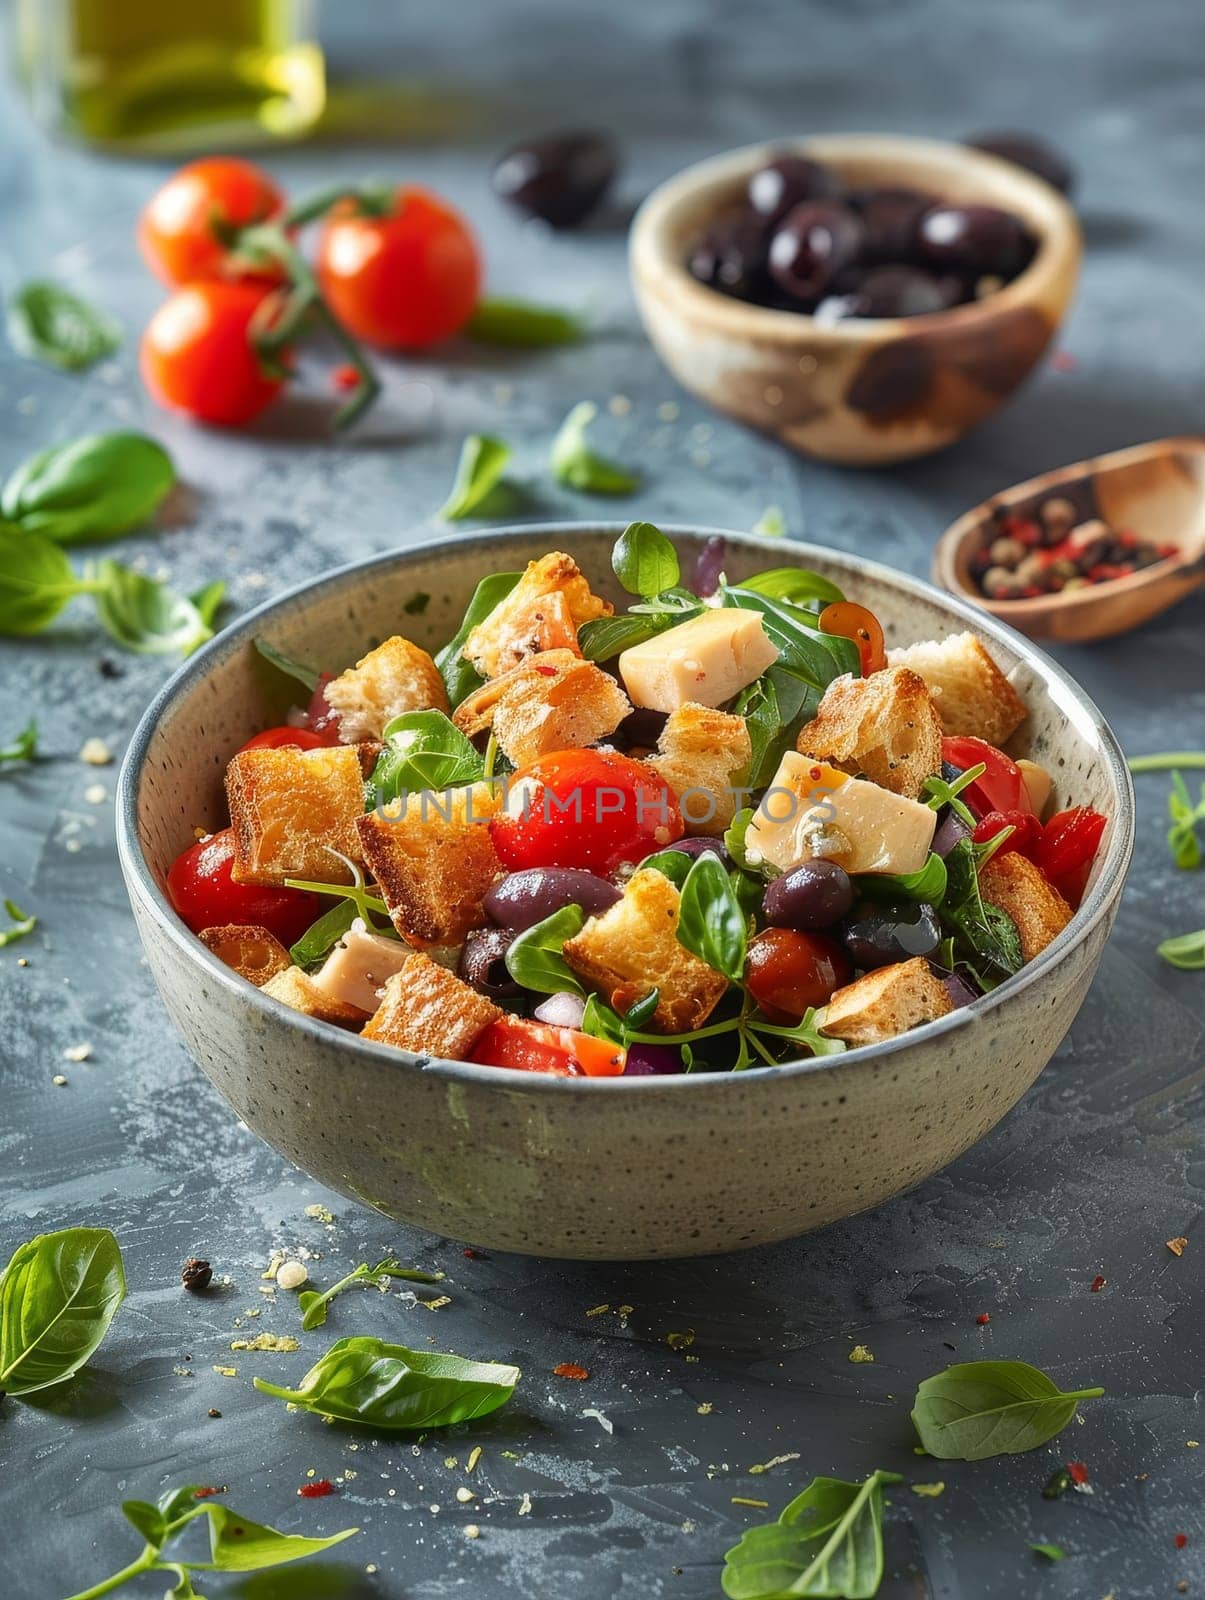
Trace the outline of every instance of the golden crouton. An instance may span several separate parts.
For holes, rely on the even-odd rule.
[[[921,676],[933,694],[945,734],[953,736],[974,735],[1000,747],[1027,717],[1027,707],[976,635],[969,631],[888,651],[889,664],[911,668]]]
[[[727,980],[677,941],[679,892],[672,882],[655,868],[638,870],[626,885],[621,900],[600,915],[589,918],[579,934],[565,943],[562,955],[578,976],[597,988],[612,1007],[621,1014],[656,987],[660,996],[650,1026],[665,1033],[685,1032],[702,1025],[727,990]]]
[[[429,653],[399,635],[387,640],[325,686],[325,699],[340,716],[340,736],[345,743],[382,736],[385,726],[401,713],[433,709],[448,713],[449,703],[444,680]]]
[[[590,746],[612,733],[633,708],[613,678],[593,663],[584,660],[569,650],[559,649],[536,653],[466,697],[453,716],[454,723],[470,736],[491,727],[505,756],[518,768],[551,751]]]
[[[980,888],[984,898],[1001,908],[1017,926],[1024,958],[1028,962],[1043,950],[1067,925],[1073,914],[1070,906],[1033,862],[1014,851],[994,854],[982,868],[979,875]]]
[[[242,977],[260,988],[279,974],[287,970],[291,964],[289,952],[271,932],[259,925],[223,925],[202,930],[199,935],[201,942],[225,964]]]
[[[834,993],[820,1016],[820,1033],[840,1039],[853,1048],[884,1041],[946,1014],[954,1008],[945,986],[934,976],[923,956],[905,962],[884,966],[867,973]]]
[[[414,954],[386,982],[379,1008],[364,1027],[362,1037],[428,1056],[454,1060],[466,1060],[473,1045],[486,1026],[502,1015],[500,1009],[448,970],[422,954]]]
[[[734,782],[746,770],[751,756],[751,741],[744,718],[688,702],[672,712],[662,730],[656,753],[647,762],[675,792],[688,833],[722,837],[737,810]]]
[[[304,970],[295,966],[291,966],[275,975],[262,988],[262,992],[309,1017],[344,1026],[358,1026],[363,1023],[368,1013],[333,997],[316,984]]]
[[[573,559],[563,552],[552,552],[530,563],[514,589],[469,634],[461,652],[485,678],[497,677],[526,656],[541,650],[564,647],[579,654],[576,629],[583,622],[611,614],[614,607],[594,595]]]
[[[235,882],[280,886],[289,877],[341,883],[350,881],[347,869],[334,850],[359,863],[363,856],[355,824],[365,807],[364,756],[356,746],[345,745],[302,750],[294,746],[242,750],[231,759],[226,774],[226,788],[235,848],[232,875]]]
[[[481,901],[500,868],[486,823],[498,808],[499,798],[489,784],[481,783],[456,789],[408,794],[403,800],[358,817],[357,826],[362,852],[377,882],[398,933],[413,946],[459,943],[470,929],[486,921]]]
[[[925,778],[940,772],[942,727],[933,699],[922,677],[907,667],[887,667],[863,679],[845,675],[830,683],[814,718],[799,733],[796,746],[799,753],[827,761],[853,774],[862,772],[873,782],[907,798],[919,798]]]

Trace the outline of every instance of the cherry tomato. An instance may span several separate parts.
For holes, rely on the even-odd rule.
[[[624,1072],[625,1050],[620,1046],[570,1028],[554,1026],[505,1015],[486,1027],[474,1046],[469,1059],[477,1063],[562,1076],[618,1076]]]
[[[1042,832],[1040,824],[1032,812],[1014,811],[989,811],[978,822],[972,836],[975,843],[986,843],[1006,828],[1013,828],[1012,832],[999,848],[998,853],[1003,854],[1015,851],[1032,858],[1034,847]]]
[[[235,278],[279,282],[284,274],[269,268],[246,269],[230,251],[229,231],[273,219],[283,211],[286,198],[268,175],[252,163],[239,159],[215,157],[198,160],[181,168],[155,193],[140,215],[137,232],[140,250],[151,271],[167,285],[180,285],[204,279]]]
[[[825,606],[818,619],[820,631],[850,639],[858,648],[863,677],[884,668],[887,664],[883,630],[877,618],[869,609],[851,602],[841,601]]]
[[[674,794],[646,765],[617,753],[578,749],[551,753],[514,774],[508,781],[505,805],[489,824],[492,841],[503,865],[512,871],[542,867],[573,867],[605,875],[622,863],[635,862],[683,837],[684,827]]]
[[[1079,806],[1058,813],[1051,817],[1042,830],[1035,849],[1035,862],[1056,885],[1093,861],[1106,825],[1106,817],[1089,807]]]
[[[1032,806],[1024,777],[1014,762],[1000,750],[981,739],[971,736],[942,738],[942,757],[944,761],[964,771],[983,763],[987,769],[982,775],[960,792],[960,797],[979,819],[992,812],[1032,812]]]
[[[214,282],[193,283],[178,290],[156,311],[143,336],[139,358],[143,379],[154,399],[162,406],[187,413],[201,421],[224,426],[239,426],[252,420],[272,401],[282,386],[281,380],[264,374],[250,339],[250,327],[266,295],[262,285]]]
[[[756,1003],[771,1022],[786,1024],[800,1021],[809,1008],[825,1005],[835,991],[852,981],[854,968],[847,954],[836,940],[825,934],[805,933],[783,928],[771,928],[757,935],[749,945],[745,982]]]
[[[330,215],[318,242],[317,273],[325,300],[345,327],[361,339],[388,349],[421,349],[461,330],[476,306],[481,282],[481,264],[475,239],[465,220],[439,196],[418,186],[399,187],[394,206],[388,217],[364,216],[351,203]]]
[[[280,726],[265,730],[249,739],[240,747],[240,751],[264,748],[296,747],[305,750],[326,745],[327,741],[322,735],[303,727]]]
[[[287,947],[295,943],[323,911],[319,898],[308,891],[234,883],[230,875],[235,851],[232,832],[228,828],[194,844],[175,859],[167,875],[167,892],[177,913],[193,932],[228,924],[259,925],[269,930]]]

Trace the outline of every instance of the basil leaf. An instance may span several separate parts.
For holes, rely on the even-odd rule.
[[[5,524],[0,524],[0,634],[29,635],[42,631],[54,620],[73,596],[85,591],[87,586],[78,581],[64,552],[51,541],[39,535],[23,533]]]
[[[581,982],[565,960],[562,952],[564,943],[578,934],[585,922],[585,913],[579,905],[568,905],[520,933],[507,950],[505,963],[510,976],[524,988],[540,993],[553,994],[566,991],[578,994],[585,992]]]
[[[31,718],[24,728],[18,732],[8,744],[0,747],[0,764],[9,761],[18,761],[31,762],[37,758],[37,724],[35,719]]]
[[[1187,971],[1205,970],[1205,929],[1172,937],[1161,942],[1156,949],[1160,957],[1174,967]]]
[[[785,538],[787,531],[786,521],[781,508],[777,505],[768,505],[750,531],[755,536],[766,538]]]
[[[117,432],[89,435],[35,454],[15,470],[0,492],[0,514],[27,532],[39,533],[62,543],[113,537],[147,521],[177,481],[171,458],[155,440],[137,433]]]
[[[37,925],[37,916],[27,915],[10,899],[5,899],[4,908],[14,925],[0,931],[0,948],[4,948],[29,935]]]
[[[486,435],[472,434],[465,439],[458,462],[452,488],[447,499],[437,514],[446,521],[461,520],[473,515],[500,481],[512,454],[510,447],[498,438]]]
[[[581,1031],[610,1042],[626,1046],[627,1037],[623,1021],[618,1014],[595,994],[587,996],[581,1027]]]
[[[625,650],[643,642],[672,626],[680,619],[668,613],[658,615],[629,613],[589,620],[580,625],[577,630],[579,646],[585,659],[597,662],[610,660]]]
[[[418,1430],[472,1420],[490,1413],[508,1401],[521,1374],[514,1366],[474,1362],[453,1355],[414,1351],[373,1338],[355,1337],[336,1341],[304,1377],[296,1391],[255,1379],[256,1388],[317,1414],[383,1429]]]
[[[721,1584],[727,1600],[782,1600],[786,1597],[842,1597],[846,1600],[869,1600],[877,1594],[883,1575],[883,1486],[903,1481],[898,1474],[876,1470],[861,1484],[819,1476],[783,1510],[776,1522],[747,1530],[737,1545],[726,1552]]]
[[[761,611],[766,634],[780,651],[779,665],[784,666],[822,693],[833,679],[844,674],[861,675],[860,657],[853,641],[838,635],[823,633],[815,627],[815,616],[788,602],[777,600],[747,587],[724,586],[722,593],[725,605]]]
[[[387,1257],[373,1265],[362,1263],[349,1274],[324,1291],[302,1290],[297,1297],[302,1314],[302,1331],[312,1331],[325,1323],[328,1305],[339,1294],[352,1285],[360,1283],[377,1284],[381,1278],[396,1278],[428,1284],[434,1284],[443,1281],[444,1274],[432,1274],[417,1269],[404,1267],[396,1258]]]
[[[38,1236],[15,1251],[0,1281],[0,1390],[12,1395],[27,1394],[61,1382],[74,1375],[97,1349],[126,1293],[121,1255],[113,1234],[107,1229],[71,1228]]]
[[[1036,1543],[1030,1545],[1031,1551],[1053,1562],[1057,1562],[1065,1559],[1066,1553],[1060,1546],[1048,1543]]]
[[[353,899],[345,899],[318,918],[289,950],[291,962],[298,967],[309,967],[325,957],[349,929],[358,916],[358,907]]]
[[[685,882],[695,858],[689,854],[670,847],[646,857],[640,864],[640,871],[649,868],[659,871],[665,876],[680,890]]]
[[[614,546],[611,555],[612,570],[624,589],[643,598],[650,598],[676,586],[680,579],[680,562],[673,543],[650,522],[638,521],[629,524]]]
[[[435,663],[444,679],[453,708],[484,681],[473,666],[460,653],[471,631],[488,617],[514,588],[523,574],[515,572],[504,572],[489,575],[479,581],[456,635],[434,656]]]
[[[226,580],[218,579],[212,581],[190,594],[188,598],[204,625],[211,629],[225,597],[226,591]]]
[[[681,944],[733,983],[740,983],[744,969],[748,935],[747,920],[735,896],[725,868],[716,856],[708,852],[695,859],[681,888],[677,937]]]
[[[1181,773],[1177,770],[1172,772],[1172,788],[1168,796],[1168,807],[1170,823],[1167,835],[1167,844],[1177,866],[1183,870],[1193,870],[1201,865],[1203,856],[1201,842],[1197,834],[1197,826],[1205,823],[1205,783],[1202,787],[1200,803],[1194,803]]]
[[[123,335],[120,324],[106,312],[92,306],[74,294],[50,282],[34,281],[23,286],[8,300],[7,325],[10,342],[20,354],[67,371],[83,370],[116,351],[122,343]]]
[[[123,648],[139,654],[191,653],[214,634],[192,599],[178,594],[155,578],[109,559],[90,564],[85,574],[102,625]]]
[[[976,1460],[1034,1449],[1056,1436],[1071,1421],[1081,1400],[1103,1396],[1104,1390],[1098,1387],[1063,1393],[1046,1374],[1023,1361],[991,1360],[954,1365],[920,1384],[911,1416],[926,1453],[941,1459]]]
[[[772,599],[783,600],[798,606],[804,606],[813,601],[827,605],[845,600],[844,594],[836,584],[809,569],[793,567],[779,567],[762,572],[742,580],[740,587]]]
[[[866,898],[878,901],[896,901],[902,899],[939,907],[945,895],[948,878],[946,862],[939,856],[931,851],[924,867],[910,874],[865,874],[855,876],[854,881],[860,894]]]
[[[799,729],[815,714],[823,692],[784,665],[776,664],[737,696],[733,710],[745,718],[751,742],[751,755],[745,782],[749,789],[763,788],[771,783],[785,750],[794,748]]]
[[[257,636],[254,641],[254,647],[259,654],[284,674],[295,679],[312,694],[316,690],[319,680],[319,674],[317,670],[288,656],[269,643],[266,639]]]
[[[316,1538],[285,1534],[266,1525],[260,1525],[218,1502],[210,1501],[200,1506],[201,1514],[210,1520],[210,1560],[206,1562],[191,1561],[179,1563],[191,1571],[247,1572],[278,1566],[330,1549],[358,1532],[357,1528],[346,1529],[332,1536]]]
[[[158,1551],[167,1537],[167,1520],[161,1510],[151,1503],[139,1500],[128,1500],[122,1502],[121,1508],[124,1515],[149,1545]]]
[[[586,429],[597,414],[597,406],[587,401],[578,404],[570,411],[553,441],[549,464],[553,477],[566,486],[582,492],[609,495],[626,495],[638,488],[639,479],[616,464],[594,453],[586,444]]]
[[[547,307],[507,297],[486,297],[479,301],[465,328],[470,338],[481,343],[514,347],[546,347],[578,342],[584,336],[585,326],[580,316],[560,308]]]
[[[379,757],[370,780],[379,806],[406,794],[450,789],[481,780],[485,771],[483,758],[464,733],[443,713],[431,710],[405,713],[395,718],[385,727],[383,735],[386,748]]]

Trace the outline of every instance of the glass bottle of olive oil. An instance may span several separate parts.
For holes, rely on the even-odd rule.
[[[325,106],[325,77],[322,53],[313,36],[313,0],[18,0],[16,41],[19,66],[36,114],[48,126],[94,141],[154,151],[183,152],[302,136],[314,127]]]

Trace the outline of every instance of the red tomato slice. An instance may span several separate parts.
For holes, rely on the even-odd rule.
[[[281,726],[265,730],[245,742],[240,748],[240,752],[260,748],[277,748],[293,746],[305,750],[326,745],[327,741],[323,736],[306,728]]]
[[[1051,880],[1057,882],[1093,861],[1106,825],[1106,817],[1089,807],[1079,806],[1057,813],[1045,824],[1035,848],[1035,862]]]
[[[623,1074],[626,1054],[622,1047],[578,1031],[506,1015],[488,1026],[475,1043],[470,1059],[476,1063],[561,1076],[617,1076]]]
[[[319,736],[320,742],[327,745],[334,745],[340,743],[340,717],[326,699],[326,688],[336,675],[332,672],[326,671],[320,673],[307,710],[308,726],[313,733]]]
[[[992,812],[1032,812],[1032,806],[1023,776],[1014,762],[1000,750],[981,739],[970,736],[942,738],[942,756],[944,761],[964,771],[983,763],[987,769],[980,777],[960,792],[960,797],[979,819]]]
[[[258,925],[268,929],[286,946],[293,945],[322,913],[321,899],[308,891],[234,883],[231,876],[234,853],[232,830],[226,829],[194,844],[175,859],[167,875],[167,891],[175,910],[194,933],[228,924]]]
[[[998,853],[1005,854],[1014,850],[1032,859],[1034,846],[1041,834],[1041,826],[1032,812],[1012,811],[990,811],[982,817],[975,828],[972,836],[975,843],[987,843],[1007,827],[1014,830],[1000,846]]]

